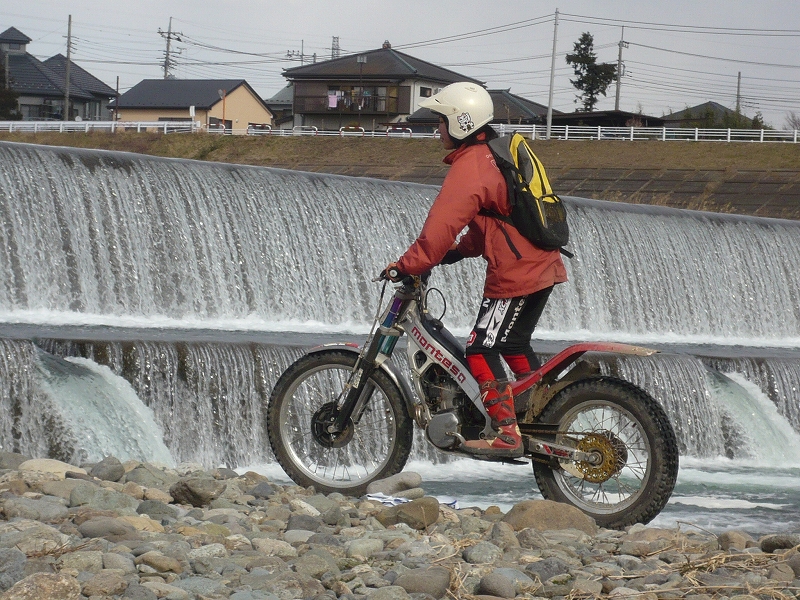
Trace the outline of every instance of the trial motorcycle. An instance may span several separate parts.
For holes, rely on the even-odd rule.
[[[297,485],[312,486],[319,492],[361,496],[370,483],[403,470],[412,448],[415,422],[430,443],[443,452],[487,461],[487,457],[466,453],[463,441],[492,435],[491,420],[482,404],[479,386],[468,370],[464,348],[438,318],[429,315],[427,277],[408,276],[399,283],[383,312],[378,314],[366,343],[325,344],[309,350],[281,375],[270,396],[267,411],[267,429],[271,447],[279,464]],[[626,344],[589,342],[571,345],[548,360],[539,369],[510,382],[524,447],[523,459],[494,459],[525,464],[531,461],[536,482],[543,498],[573,505],[595,519],[600,527],[619,528],[652,520],[666,505],[677,479],[679,457],[675,433],[663,408],[645,391],[625,380],[601,374],[596,361],[586,360],[598,353],[650,355],[657,351]],[[401,335],[407,334],[407,361],[392,359]],[[383,273],[384,282],[379,307],[383,304],[387,282]]]

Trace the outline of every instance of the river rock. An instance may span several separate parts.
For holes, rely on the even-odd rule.
[[[129,495],[109,489],[103,488],[90,483],[84,483],[75,487],[70,495],[69,503],[71,507],[78,507],[85,506],[92,509],[101,510],[108,510],[123,514],[128,514],[135,515],[139,501]]]
[[[74,472],[86,475],[86,470],[74,466],[64,462],[52,459],[30,459],[17,466],[18,471],[31,471],[54,474],[64,479],[67,472]]]
[[[31,459],[24,455],[12,452],[0,451],[0,469],[8,469],[17,470],[19,469],[19,465]]]
[[[514,598],[516,595],[516,588],[513,581],[504,575],[496,571],[492,571],[481,578],[478,588],[478,593],[501,598]]]
[[[594,520],[573,506],[548,500],[527,500],[516,504],[501,520],[512,526],[516,532],[527,528],[533,528],[539,531],[552,530],[577,529],[593,536],[597,531],[597,526]]]
[[[188,478],[180,480],[169,488],[169,492],[177,503],[188,504],[197,507],[205,506],[217,498],[225,491],[226,485],[220,481],[208,478]]]
[[[25,565],[27,561],[26,555],[16,548],[0,548],[0,592],[6,591],[14,584],[22,579],[25,575]]]
[[[439,501],[431,495],[402,504],[386,508],[376,515],[376,519],[385,527],[404,523],[417,530],[422,530],[435,523],[439,517]]]
[[[12,496],[0,501],[1,506],[6,519],[20,518],[29,519],[45,522],[59,522],[63,520],[67,517],[68,513],[67,507],[52,497],[45,497],[41,499],[37,499],[24,497]]]
[[[1,596],[2,600],[78,600],[81,595],[81,587],[76,578],[61,574],[49,573],[35,573],[16,583],[6,592]]]
[[[178,510],[174,507],[162,501],[156,500],[143,500],[136,508],[136,513],[150,516],[151,518],[159,521],[164,518],[171,519],[176,519],[178,515]]]
[[[417,473],[409,471],[403,471],[392,476],[372,482],[368,485],[366,490],[368,494],[383,494],[389,496],[393,496],[402,491],[420,487],[422,482],[422,477]]]
[[[92,467],[88,472],[88,474],[99,479],[109,481],[116,482],[120,481],[125,474],[125,469],[121,462],[116,458],[112,456],[104,458]]]
[[[761,550],[766,553],[772,553],[779,550],[789,549],[800,545],[800,534],[784,533],[780,534],[774,534],[765,536],[760,539],[759,542]]]
[[[395,586],[400,586],[410,594],[428,594],[436,599],[443,598],[446,594],[450,586],[451,578],[451,574],[449,570],[443,567],[435,566],[426,568],[416,568],[408,570],[397,577],[393,582]]]

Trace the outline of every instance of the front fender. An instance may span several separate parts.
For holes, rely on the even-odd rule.
[[[380,370],[390,377],[400,391],[409,413],[413,417],[415,414],[415,405],[413,392],[408,381],[402,374],[399,368],[389,359],[382,362],[379,366]],[[357,355],[361,353],[361,348],[357,344],[351,343],[328,343],[313,348],[308,351],[308,354],[312,354],[330,351],[345,351],[353,353]]]

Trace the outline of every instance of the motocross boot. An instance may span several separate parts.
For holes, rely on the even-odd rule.
[[[467,440],[462,447],[464,451],[474,455],[503,458],[517,458],[522,456],[524,452],[520,431],[516,419],[514,408],[514,400],[510,384],[498,390],[499,381],[493,380],[481,384],[482,400],[491,419],[493,428],[497,429],[495,437],[477,440]]]

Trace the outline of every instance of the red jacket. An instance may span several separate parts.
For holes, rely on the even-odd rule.
[[[487,262],[484,296],[490,298],[508,298],[527,295],[567,280],[567,275],[559,251],[544,251],[534,246],[513,227],[494,218],[477,214],[482,208],[506,215],[510,213],[505,180],[497,167],[487,144],[476,144],[458,148],[445,157],[444,162],[451,167],[431,208],[419,236],[398,261],[398,269],[403,273],[415,275],[422,274],[440,263],[460,232],[468,225],[469,229],[456,246],[464,257],[482,256]],[[516,256],[501,229],[502,224],[521,257]]]

